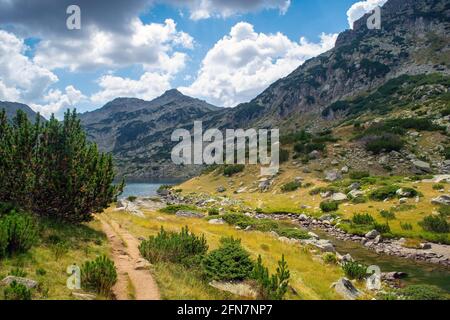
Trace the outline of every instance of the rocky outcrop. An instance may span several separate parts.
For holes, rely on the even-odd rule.
[[[332,285],[332,286],[336,292],[344,298],[348,300],[355,300],[359,298],[362,294],[353,284],[351,281],[346,278],[342,278]]]
[[[5,277],[0,283],[0,285],[7,286],[15,282],[19,284],[21,284],[25,286],[29,289],[32,289],[37,287],[38,283],[37,281],[30,279],[21,277],[11,276],[12,275]]]

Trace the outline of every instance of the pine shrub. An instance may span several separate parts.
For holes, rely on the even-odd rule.
[[[300,182],[296,182],[294,181],[283,185],[281,188],[282,192],[291,192],[295,191],[301,187],[302,185],[302,183]]]
[[[320,207],[323,212],[332,212],[337,211],[339,207],[339,203],[335,201],[324,201],[320,203]]]
[[[14,280],[9,286],[4,289],[4,299],[7,300],[30,300],[32,299],[32,295],[30,289],[28,289],[25,285],[18,283]]]
[[[257,262],[254,267],[251,274],[251,278],[255,280],[258,283],[259,287],[260,298],[264,300],[282,300],[286,293],[289,287],[290,272],[289,272],[287,264],[283,255],[281,260],[278,262],[278,266],[275,274],[269,275],[268,268],[263,265],[261,256],[259,256]]]
[[[5,254],[9,255],[26,252],[34,245],[38,237],[38,228],[35,219],[28,214],[24,213],[19,213],[14,210],[0,219],[0,255]]]
[[[162,262],[183,263],[189,263],[195,256],[202,256],[208,251],[208,246],[204,235],[199,237],[189,232],[187,225],[186,227],[182,228],[180,233],[165,231],[162,227],[159,233],[155,236],[151,236],[149,239],[142,242],[139,247],[142,256],[152,263]]]
[[[105,256],[101,256],[96,259],[92,261],[88,261],[82,266],[81,271],[81,283],[84,288],[106,296],[110,296],[112,287],[113,287],[117,280],[117,274],[114,262]]]
[[[393,185],[389,185],[387,186],[379,187],[379,188],[371,192],[369,196],[372,200],[377,201],[383,201],[386,199],[396,198],[396,193],[399,188],[397,186]]]
[[[450,226],[446,219],[440,216],[435,216],[431,215],[426,217],[419,223],[423,229],[430,232],[439,233],[446,233],[450,232]]]
[[[243,280],[249,278],[254,266],[250,258],[250,254],[241,246],[241,240],[232,238],[222,238],[220,247],[219,248],[208,253],[203,260],[203,267],[206,277],[213,280],[224,281]]]
[[[352,218],[352,223],[356,224],[357,225],[371,225],[375,223],[375,220],[370,214],[366,213],[361,213],[363,214],[356,213]]]
[[[224,176],[230,177],[234,175],[235,174],[242,172],[245,168],[245,166],[241,164],[238,164],[234,165],[228,165],[224,166],[223,173]]]
[[[341,266],[346,276],[350,279],[363,280],[367,275],[367,267],[359,263],[350,261],[345,263]]]

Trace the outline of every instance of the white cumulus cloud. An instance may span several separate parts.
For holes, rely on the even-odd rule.
[[[239,22],[231,29],[230,33],[217,42],[214,46],[206,55],[202,62],[201,68],[194,82],[188,87],[179,88],[183,93],[203,99],[220,106],[231,107],[237,104],[252,99],[269,85],[280,78],[286,76],[305,61],[330,49],[334,46],[338,34],[321,34],[319,43],[313,43],[302,37],[298,42],[292,41],[282,33],[270,34],[259,33],[255,32],[253,25],[245,22]]]
[[[167,19],[163,24],[155,23],[145,24],[138,18],[132,20],[129,27],[130,33],[119,33],[100,30],[94,26],[89,30],[87,37],[75,38],[52,38],[41,41],[37,47],[36,54],[34,60],[41,65],[49,69],[68,69],[73,71],[104,67],[109,68],[119,68],[139,64],[150,70],[160,70],[173,72],[183,66],[186,55],[175,48],[192,49],[194,44],[193,38],[185,32],[177,31],[175,22],[171,19]]]
[[[20,100],[27,102],[40,98],[50,85],[58,81],[57,76],[47,69],[37,64],[25,54],[28,48],[23,40],[8,32],[0,29],[0,99],[12,101]]]
[[[43,103],[41,104],[32,103],[30,106],[34,111],[38,112],[45,117],[49,117],[53,114],[59,116],[59,113],[69,109],[75,108],[77,104],[81,102],[86,101],[87,97],[74,87],[71,85],[66,87],[64,92],[57,89],[53,89],[49,90],[47,94],[43,98]]]
[[[353,4],[347,12],[347,15],[350,28],[353,29],[353,25],[355,21],[356,21],[362,17],[367,13],[372,11],[375,7],[380,6],[380,7],[384,5],[388,0],[367,0],[363,1],[360,1]]]
[[[91,101],[96,104],[103,104],[118,97],[133,97],[148,100],[152,100],[166,91],[171,88],[170,82],[171,78],[171,75],[167,73],[164,74],[152,72],[146,72],[137,80],[110,75],[105,75],[98,80],[98,83],[101,88],[100,91],[91,96]]]

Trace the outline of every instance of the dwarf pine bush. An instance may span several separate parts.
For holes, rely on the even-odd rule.
[[[190,233],[187,226],[178,233],[165,231],[163,227],[156,236],[151,236],[149,239],[142,242],[139,247],[142,256],[152,263],[162,262],[185,263],[197,256],[202,256],[208,251],[208,246],[204,235],[200,236]]]
[[[350,261],[345,263],[341,266],[346,276],[351,279],[355,279],[360,280],[365,279],[367,275],[366,270],[367,272],[367,267],[357,262],[354,262]]]
[[[108,296],[111,294],[111,290],[117,280],[117,274],[114,262],[105,256],[101,256],[96,259],[92,261],[88,261],[82,266],[81,271],[81,283],[84,288],[106,296]]]
[[[260,298],[264,300],[282,300],[286,293],[289,287],[290,272],[289,272],[287,264],[283,255],[281,260],[278,262],[278,266],[275,274],[269,275],[268,268],[263,265],[261,256],[259,256],[257,262],[254,267],[251,274],[251,278],[258,282]]]
[[[250,254],[241,246],[241,240],[236,239],[232,238],[222,238],[220,247],[217,249],[212,251],[206,255],[203,261],[203,267],[205,275],[210,279],[224,281],[243,280],[249,278],[254,266],[250,258]]]
[[[14,210],[0,219],[0,256],[9,255],[26,252],[34,245],[38,237],[38,230],[35,219],[27,213],[19,213]]]
[[[431,215],[426,217],[419,223],[423,229],[430,232],[439,233],[446,233],[450,232],[450,226],[446,219],[444,217],[438,216],[433,216]]]
[[[30,289],[28,289],[25,285],[18,283],[14,280],[9,286],[4,289],[4,299],[7,300],[30,300],[32,299],[32,295]]]

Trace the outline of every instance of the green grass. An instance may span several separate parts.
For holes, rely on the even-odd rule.
[[[105,236],[101,231],[100,222],[94,221],[87,224],[77,225],[73,225],[54,222],[46,220],[40,223],[41,229],[40,236],[40,240],[29,252],[0,260],[0,278],[2,279],[9,274],[15,269],[19,268],[26,272],[28,278],[38,281],[39,284],[37,289],[32,290],[33,299],[54,300],[68,300],[73,299],[71,292],[66,286],[67,276],[66,271],[67,267],[75,263],[80,267],[86,261],[95,259],[98,255],[109,255],[109,246]],[[55,247],[64,243],[66,249],[56,255]],[[0,288],[0,299],[3,299],[3,288]]]

